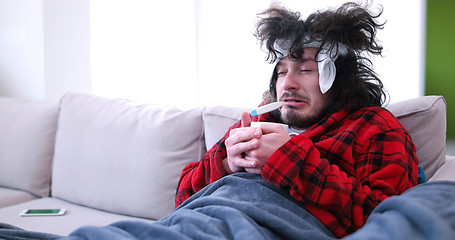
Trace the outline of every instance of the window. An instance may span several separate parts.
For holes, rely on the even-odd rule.
[[[183,109],[207,105],[221,105],[253,107],[260,103],[262,94],[267,88],[273,67],[264,61],[266,56],[259,48],[253,35],[253,30],[256,14],[267,8],[272,1],[254,0],[250,1],[236,0],[225,1],[199,0],[190,1],[186,0],[155,1],[139,0],[90,0],[92,83],[92,91],[97,94],[160,104],[169,104]],[[424,21],[425,1],[410,5],[406,2],[375,0],[373,6],[381,3],[384,7],[384,13],[380,20],[387,20],[385,29],[380,31],[378,36],[384,45],[384,59],[374,58],[375,67],[390,94],[392,102],[419,96],[423,94]],[[309,1],[288,0],[283,2],[293,10],[301,10],[303,17],[324,6],[337,6],[341,3],[335,0]],[[407,21],[402,20],[403,9],[406,9]]]

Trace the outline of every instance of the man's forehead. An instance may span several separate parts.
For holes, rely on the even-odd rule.
[[[278,65],[281,65],[285,63],[303,63],[309,61],[317,62],[316,61],[316,54],[318,50],[317,48],[309,47],[303,49],[302,54],[299,58],[292,58],[288,56],[285,57],[279,60]]]
[[[313,57],[308,56],[304,56],[301,58],[296,59],[292,59],[288,56],[280,60],[277,64],[277,66],[279,66],[287,64],[299,64],[307,62],[316,62],[315,58]]]

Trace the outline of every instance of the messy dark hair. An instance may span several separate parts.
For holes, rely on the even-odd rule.
[[[259,19],[255,31],[255,35],[261,45],[268,52],[267,61],[272,63],[278,60],[279,56],[283,54],[276,49],[276,41],[291,41],[289,49],[285,49],[290,53],[291,60],[301,58],[305,44],[317,41],[321,43],[318,53],[322,50],[322,46],[328,46],[331,54],[337,54],[339,43],[347,47],[347,54],[340,55],[335,62],[336,70],[336,78],[330,90],[332,99],[328,112],[335,112],[350,104],[355,110],[368,106],[380,106],[386,101],[386,94],[381,81],[372,68],[372,63],[365,54],[381,55],[382,47],[376,38],[376,29],[382,29],[384,24],[378,23],[376,19],[382,14],[382,6],[378,14],[374,15],[367,10],[367,6],[363,7],[358,3],[349,2],[334,10],[318,11],[308,16],[306,20],[302,20],[299,12],[293,12],[283,7],[274,6],[259,14]],[[277,74],[275,69],[270,82],[269,91],[272,99],[277,100],[275,85],[277,80]]]

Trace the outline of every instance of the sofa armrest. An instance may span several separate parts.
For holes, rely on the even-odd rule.
[[[453,156],[447,155],[444,163],[433,176],[428,180],[431,181],[444,180],[448,180],[455,181],[455,156]]]

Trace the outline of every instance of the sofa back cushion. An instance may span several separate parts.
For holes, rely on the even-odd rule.
[[[207,106],[203,108],[202,118],[203,117],[204,128],[206,149],[210,149],[215,143],[219,141],[221,137],[225,134],[229,127],[240,120],[241,112],[246,111],[250,111],[250,109],[244,108],[233,107],[223,106]]]
[[[58,104],[35,100],[23,100],[1,97],[0,100],[0,167],[2,171],[0,175],[0,186],[16,189],[24,190],[37,196],[44,197],[50,195],[50,184],[52,157],[53,157],[55,136],[57,126]]]
[[[175,193],[181,171],[186,164],[200,159],[204,151],[201,109],[195,109],[184,111],[171,107],[148,104],[139,104],[125,100],[104,98],[83,93],[69,93],[62,97],[60,106],[59,129],[57,134],[53,174],[52,195],[71,202],[116,213],[154,219],[162,218],[174,209]]]
[[[419,160],[419,165],[424,169],[427,181],[441,167],[445,160],[446,122],[446,102],[442,96],[425,96],[388,105],[386,108],[391,111],[408,130],[415,145],[417,150],[417,156]],[[206,144],[208,149],[222,137],[231,125],[238,121],[242,111],[248,111],[248,109],[243,109],[234,107],[220,106],[204,108],[203,114]]]

